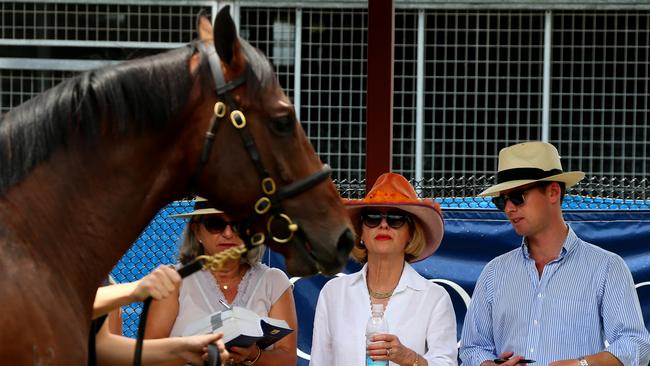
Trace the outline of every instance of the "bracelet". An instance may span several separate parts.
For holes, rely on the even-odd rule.
[[[414,351],[415,355],[415,359],[413,365],[411,366],[419,366],[419,355],[418,353]]]
[[[258,353],[254,360],[246,360],[242,361],[242,364],[248,366],[254,365],[259,359],[261,356],[262,350],[257,345],[258,351]]]

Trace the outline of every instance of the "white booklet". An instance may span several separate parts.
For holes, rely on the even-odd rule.
[[[187,336],[199,334],[207,334],[219,332],[224,332],[223,340],[227,347],[237,346],[240,347],[247,347],[256,342],[260,349],[264,349],[287,335],[293,331],[288,325],[286,321],[267,317],[261,317],[254,312],[245,308],[236,306],[231,309],[214,313],[206,317],[189,324],[184,331],[182,335]]]

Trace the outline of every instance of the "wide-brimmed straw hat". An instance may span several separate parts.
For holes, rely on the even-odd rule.
[[[569,187],[574,185],[584,178],[585,173],[579,171],[563,172],[559,154],[556,148],[549,143],[538,141],[531,141],[518,144],[501,149],[499,155],[498,161],[497,184],[481,192],[478,196],[498,196],[500,192],[512,189],[532,183],[540,181],[563,182]]]
[[[224,212],[219,210],[212,207],[212,205],[207,199],[200,197],[196,197],[194,200],[194,207],[192,212],[180,214],[171,215],[170,217],[177,218],[191,218],[197,216],[215,214],[220,214]]]
[[[344,201],[345,204],[351,218],[354,223],[359,222],[359,217],[362,210],[368,207],[392,207],[410,213],[423,229],[425,237],[426,245],[422,253],[412,261],[422,260],[435,252],[441,243],[444,231],[444,226],[441,209],[439,204],[431,199],[419,200],[413,187],[403,176],[393,173],[385,173],[379,177],[368,194],[363,199],[349,200]]]

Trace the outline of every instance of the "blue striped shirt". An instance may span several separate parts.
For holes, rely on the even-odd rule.
[[[627,366],[646,366],[650,360],[650,336],[644,325],[638,298],[630,271],[621,257],[582,240],[570,228],[559,257],[546,265],[540,278],[533,259],[529,255],[525,239],[521,247],[499,256],[488,263],[478,279],[464,323],[461,340],[460,356],[463,365],[479,365],[484,361],[493,359],[503,352],[511,351],[537,361],[535,365],[542,366],[558,360],[571,359],[607,350]]]

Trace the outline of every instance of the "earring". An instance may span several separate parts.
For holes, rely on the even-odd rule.
[[[361,239],[359,242],[358,246],[363,249],[366,247],[364,241]]]

